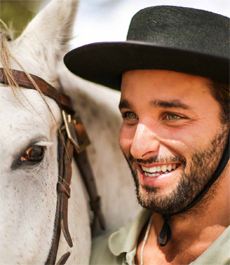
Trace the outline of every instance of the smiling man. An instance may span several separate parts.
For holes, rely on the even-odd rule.
[[[145,208],[133,222],[111,235],[105,235],[95,240],[93,244],[91,264],[139,264],[143,265],[158,264],[230,264],[230,209],[229,186],[230,182],[229,159],[229,18],[205,11],[171,6],[160,6],[143,9],[132,18],[126,43],[100,43],[88,45],[70,52],[65,58],[66,65],[73,72],[86,79],[121,90],[121,98],[119,106],[123,119],[123,123],[120,134],[120,146],[132,172],[136,187],[136,192],[139,203]]]

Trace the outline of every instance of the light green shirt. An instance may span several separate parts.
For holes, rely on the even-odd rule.
[[[146,210],[142,210],[135,220],[111,235],[106,234],[94,239],[92,249],[92,254],[90,264],[95,265],[95,264],[106,265],[113,265],[117,264],[124,265],[134,265],[136,250],[138,239],[142,229],[149,219],[152,212]],[[212,244],[208,249],[204,252],[194,261],[189,265],[230,265],[230,225]]]

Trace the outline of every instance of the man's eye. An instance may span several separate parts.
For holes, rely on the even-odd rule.
[[[167,120],[171,120],[169,121],[173,120],[177,120],[183,118],[182,116],[172,113],[167,113],[169,114],[166,114],[165,119]]]
[[[27,149],[24,155],[20,157],[20,161],[23,162],[29,161],[32,162],[39,162],[43,159],[46,147],[37,145],[35,145]]]
[[[132,112],[126,112],[122,115],[123,117],[123,118],[127,120],[131,120],[138,119],[138,117]]]

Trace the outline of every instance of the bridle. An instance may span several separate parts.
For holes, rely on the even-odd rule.
[[[63,120],[63,124],[61,127],[61,131],[58,138],[58,151],[59,173],[57,187],[57,203],[55,224],[54,233],[54,240],[51,247],[48,258],[45,264],[55,264],[56,260],[61,230],[69,246],[72,247],[73,245],[68,226],[68,200],[70,197],[70,186],[72,174],[72,169],[71,164],[73,156],[77,164],[87,191],[89,196],[91,209],[94,213],[94,220],[92,226],[94,229],[96,226],[96,220],[98,220],[102,229],[105,229],[105,223],[101,208],[101,201],[98,195],[93,174],[87,155],[86,147],[90,144],[88,136],[79,116],[75,112],[70,97],[58,91],[44,80],[34,75],[30,74],[30,75],[37,85],[43,94],[55,100],[61,109]],[[36,90],[33,84],[24,72],[16,70],[11,70],[11,73],[18,86],[28,89],[32,89]],[[5,77],[3,68],[0,68],[0,83],[9,85]],[[70,252],[68,252],[62,256],[57,263],[57,265],[64,264],[70,255]]]

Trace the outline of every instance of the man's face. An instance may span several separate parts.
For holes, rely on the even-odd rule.
[[[203,189],[217,168],[225,146],[228,133],[228,128],[220,123],[220,108],[218,102],[211,96],[207,79],[190,75],[168,71],[154,70],[137,70],[124,73],[122,79],[120,110],[123,117],[123,123],[120,135],[120,145],[132,171],[134,177],[138,199],[142,206],[149,208],[162,214],[169,214],[180,210],[195,198],[198,193]]]

